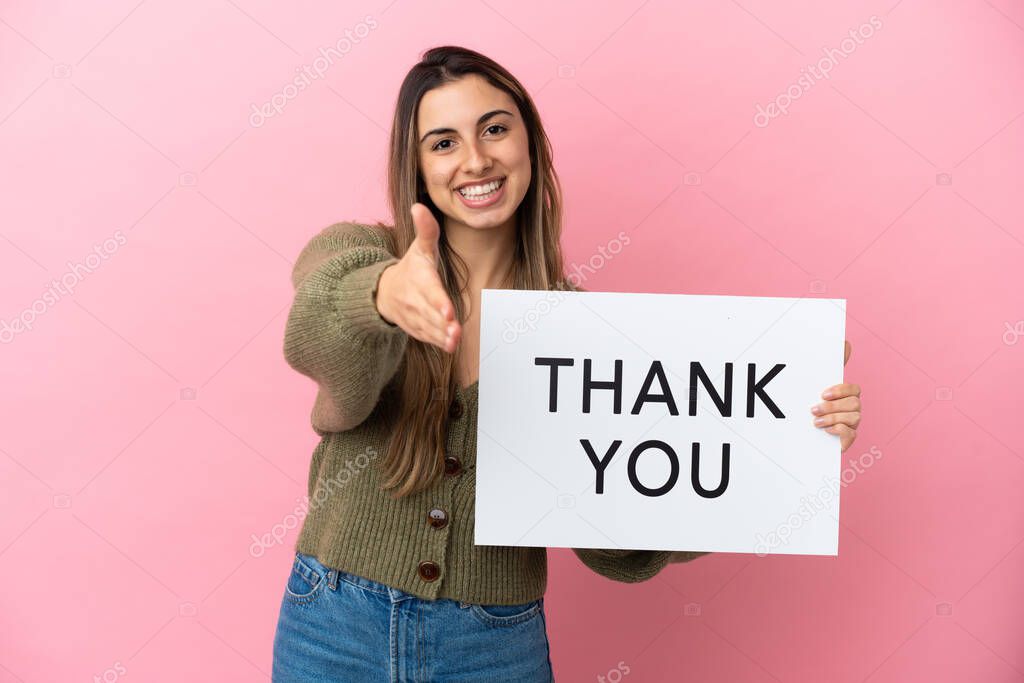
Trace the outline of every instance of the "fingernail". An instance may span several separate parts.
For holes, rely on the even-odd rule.
[[[825,422],[826,421],[824,417],[819,417],[814,419],[814,424],[819,426],[824,424]]]
[[[822,397],[826,399],[830,399],[832,398],[834,394],[831,390],[826,390],[822,395]]]
[[[811,410],[812,414],[817,415],[821,414],[823,408],[819,405],[815,405],[813,406],[812,406],[810,410]]]

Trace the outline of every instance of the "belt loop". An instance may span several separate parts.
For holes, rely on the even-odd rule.
[[[389,586],[388,585],[387,590],[392,604],[396,604],[405,601],[413,599],[415,596],[399,589]]]
[[[336,590],[338,581],[338,569],[331,569],[328,573],[328,583],[331,590]]]

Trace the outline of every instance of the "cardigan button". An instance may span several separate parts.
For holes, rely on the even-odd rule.
[[[430,582],[436,580],[440,574],[440,568],[434,561],[424,561],[419,563],[418,568],[418,575],[425,581]]]
[[[429,511],[428,516],[428,523],[435,529],[443,529],[448,523],[448,517],[446,512],[442,509],[438,508],[434,508]]]
[[[453,456],[446,456],[444,460],[444,469],[445,475],[454,476],[460,473],[462,469],[462,465],[459,459]]]
[[[449,414],[450,418],[455,419],[459,419],[463,414],[463,408],[461,403],[458,399],[454,399],[450,406]]]

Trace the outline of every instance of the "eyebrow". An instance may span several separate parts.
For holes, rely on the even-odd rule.
[[[489,119],[500,114],[504,114],[512,116],[512,113],[503,109],[496,109],[484,114],[477,120],[476,125],[479,126]],[[434,135],[448,133],[456,133],[457,131],[452,128],[436,128],[423,135],[420,141],[422,144],[429,136]]]

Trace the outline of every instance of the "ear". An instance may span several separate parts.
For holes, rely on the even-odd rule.
[[[852,350],[852,346],[848,340],[844,340],[844,367],[846,364],[850,357]]]

